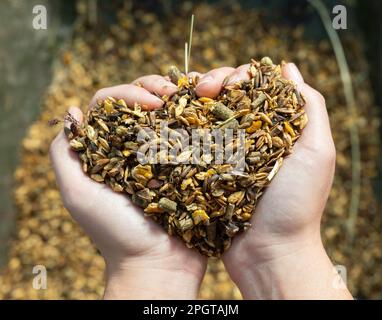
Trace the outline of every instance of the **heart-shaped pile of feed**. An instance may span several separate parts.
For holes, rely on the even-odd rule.
[[[115,191],[127,193],[135,204],[143,208],[143,212],[158,223],[171,235],[177,235],[191,248],[195,248],[206,256],[219,256],[230,247],[233,237],[250,226],[250,220],[255,211],[257,201],[280,167],[283,159],[288,154],[307,122],[307,117],[303,108],[305,102],[294,83],[281,77],[281,65],[274,65],[269,57],[264,57],[259,61],[252,60],[248,72],[251,80],[224,87],[217,98],[196,97],[195,90],[198,78],[188,78],[174,68],[168,73],[172,81],[178,85],[179,91],[172,97],[162,97],[165,103],[163,108],[147,112],[142,105],[127,106],[124,100],[110,97],[102,101],[89,110],[83,124],[72,123],[70,130],[66,130],[71,146],[79,155],[85,172],[95,181],[105,183]]]

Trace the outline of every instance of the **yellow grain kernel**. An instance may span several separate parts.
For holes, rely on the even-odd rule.
[[[196,210],[192,213],[192,217],[195,225],[199,224],[200,222],[204,222],[209,220],[210,218],[204,210]]]
[[[249,126],[246,130],[247,133],[253,133],[260,129],[262,125],[262,121],[258,120],[257,121],[253,121],[250,127]]]
[[[291,136],[291,137],[295,137],[295,133],[292,127],[289,123],[285,121],[284,124],[284,126],[286,130]]]

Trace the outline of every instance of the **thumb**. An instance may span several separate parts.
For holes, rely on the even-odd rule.
[[[67,113],[67,117],[65,117],[64,125],[65,127],[70,129],[71,124],[74,122],[78,122],[79,124],[83,122],[83,114],[81,110],[77,107],[71,106],[68,111]]]
[[[62,130],[52,142],[50,148],[50,154],[53,166],[60,189],[71,189],[76,186],[75,182],[77,177],[83,175],[80,162],[76,153],[72,151],[68,139],[63,130]],[[75,121],[82,124],[83,118],[82,111],[76,107],[70,107],[68,111],[68,115],[65,119],[64,124],[65,128],[70,129],[71,124]]]
[[[331,133],[329,120],[324,97],[317,91],[304,82],[304,80],[300,72],[294,63],[288,63],[283,66],[282,73],[284,77],[296,83],[298,91],[302,93],[306,101],[304,108],[308,117],[308,122],[298,142],[298,144],[311,148],[314,147],[320,148],[325,147],[330,147],[333,142]]]
[[[300,72],[297,67],[294,63],[288,63],[284,65],[283,64],[282,72],[283,76],[288,79],[291,80],[297,84],[297,86],[304,84],[304,80]]]

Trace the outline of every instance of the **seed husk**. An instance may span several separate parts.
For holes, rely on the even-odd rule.
[[[177,204],[176,202],[171,200],[167,198],[161,198],[159,201],[159,207],[165,211],[168,212],[175,212],[177,209]]]
[[[291,152],[292,147],[308,120],[303,108],[303,96],[297,92],[295,84],[281,77],[280,67],[273,64],[269,56],[258,61],[252,60],[249,70],[252,79],[224,87],[216,98],[197,97],[195,93],[197,78],[189,79],[175,67],[170,68],[168,75],[172,82],[178,86],[178,92],[171,97],[162,97],[165,107],[149,112],[139,104],[128,106],[124,100],[109,97],[99,102],[88,111],[83,125],[76,124],[76,130],[68,135],[72,149],[78,153],[85,172],[95,181],[105,183],[116,192],[127,192],[135,204],[143,208],[144,213],[162,226],[171,235],[176,235],[191,248],[195,248],[205,255],[218,257],[230,247],[234,236],[248,228],[259,198],[281,167],[283,158]],[[215,162],[215,153],[201,155],[201,163],[193,164],[190,160],[193,156],[193,148],[183,149],[180,153],[170,154],[159,152],[156,156],[155,161],[164,160],[159,163],[139,163],[137,154],[143,144],[136,136],[145,128],[153,129],[154,137],[145,132],[143,136],[153,145],[164,143],[171,150],[175,150],[180,146],[182,135],[174,129],[180,128],[190,133],[192,129],[218,129],[224,133],[229,129],[234,129],[232,139],[224,147],[233,151],[230,156],[223,156],[223,162]],[[244,145],[244,156],[241,160],[236,153],[239,141],[238,128],[245,130]],[[165,133],[174,136],[176,140],[162,141],[161,132],[157,130],[164,119],[169,123]],[[242,160],[244,171],[237,171],[234,166]],[[212,143],[212,148],[219,148]]]

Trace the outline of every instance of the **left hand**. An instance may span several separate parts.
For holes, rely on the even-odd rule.
[[[153,221],[144,217],[141,209],[134,206],[126,194],[116,193],[104,184],[98,183],[89,178],[82,170],[79,158],[70,148],[68,140],[62,131],[51,144],[51,158],[64,204],[73,217],[91,238],[105,259],[107,276],[105,298],[120,299],[193,299],[197,297],[200,284],[205,272],[207,259],[196,251],[188,249],[179,239],[169,236]],[[177,87],[163,77],[155,75],[151,75],[140,78],[135,81],[140,83],[142,87],[131,84],[122,85],[99,90],[92,99],[90,107],[94,105],[99,99],[104,99],[108,96],[125,99],[126,103],[132,105],[136,102],[140,103],[150,109],[162,107],[163,101],[152,93],[171,95],[177,91]],[[83,118],[82,112],[77,108],[72,108],[68,111],[77,121],[82,122]],[[64,126],[70,126],[69,122]]]

